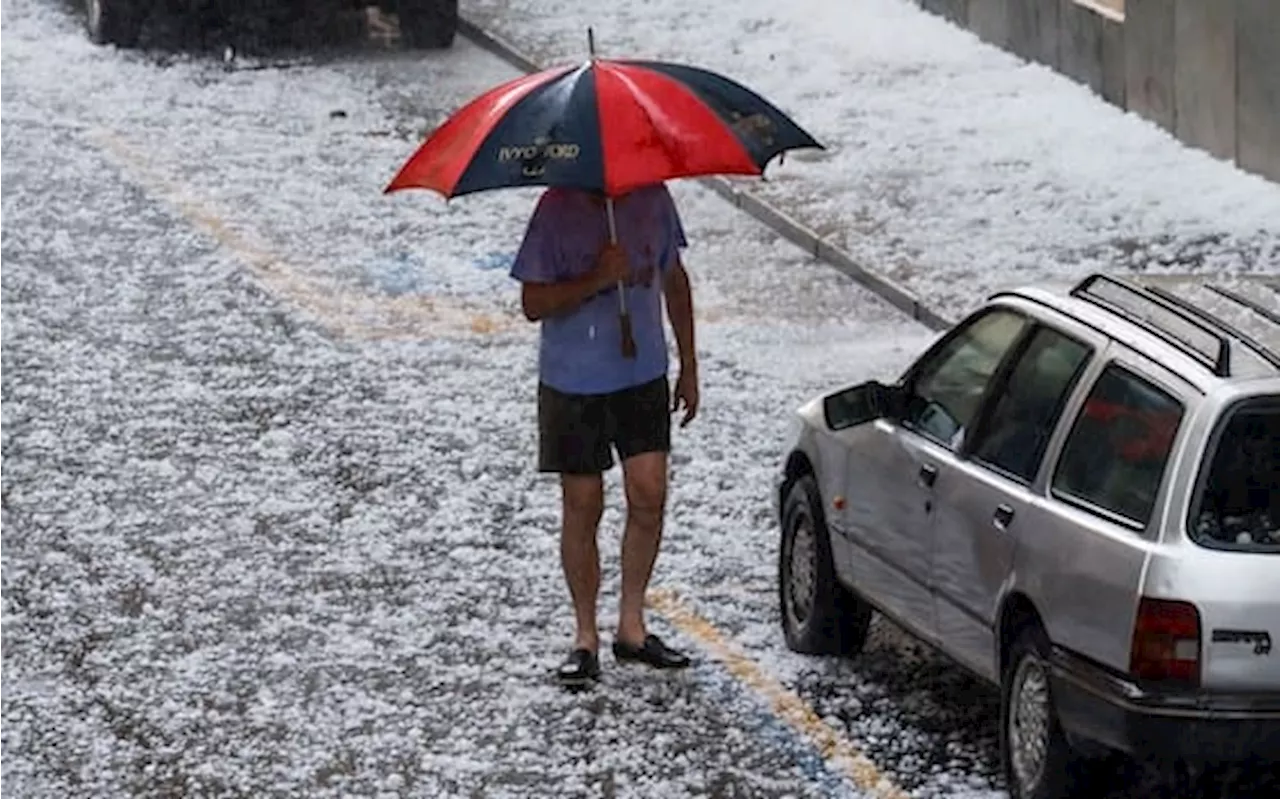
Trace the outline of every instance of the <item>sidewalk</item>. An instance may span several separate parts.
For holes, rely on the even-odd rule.
[[[895,281],[947,316],[958,317],[996,287],[1011,283],[1070,280],[1096,270],[1158,274],[1280,274],[1280,187],[1183,145],[1156,126],[1111,106],[1068,79],[1041,66],[1027,64],[903,0],[862,0],[849,4],[820,0],[723,0],[694,5],[675,0],[657,0],[605,10],[594,0],[563,0],[550,8],[537,0],[466,0],[461,13],[544,64],[584,59],[589,25],[602,55],[686,61],[722,71],[747,83],[790,113],[828,147],[822,153],[796,153],[769,169],[770,182],[742,181],[743,185],[853,255],[865,267]]]

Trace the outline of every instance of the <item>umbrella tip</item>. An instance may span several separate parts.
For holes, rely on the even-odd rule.
[[[596,54],[593,28],[589,25],[587,30],[589,54],[593,59]]]

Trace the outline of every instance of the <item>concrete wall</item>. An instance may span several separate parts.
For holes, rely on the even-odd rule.
[[[1121,23],[1073,0],[1058,0],[1059,25],[1058,30],[1058,70],[1089,87],[1108,101],[1123,108],[1126,104],[1126,86],[1124,29]]]
[[[1059,0],[1014,0],[1008,3],[1007,11],[1009,23],[1009,50],[1026,59],[1053,67],[1058,65]]]
[[[1175,41],[1174,32],[1175,0],[1126,0],[1124,24],[1124,55],[1126,86],[1126,102],[1129,109],[1171,131],[1175,130],[1174,79]]]
[[[967,0],[965,24],[983,40],[1000,47],[1007,47],[1009,40],[1009,30],[1008,11],[1010,0]]]
[[[1235,0],[1237,73],[1236,104],[1236,160],[1243,168],[1260,173],[1280,182],[1280,3],[1275,0]]]
[[[953,22],[964,25],[966,19],[968,0],[921,0],[921,5],[926,9]]]
[[[1236,156],[1236,35],[1234,6],[1233,2],[1206,2],[1202,0],[1176,0],[1174,19],[1174,35],[1176,55],[1173,72],[1174,104],[1177,112],[1174,131],[1179,138],[1194,146],[1200,147],[1221,158],[1232,159]]]
[[[1123,19],[1079,0],[916,0],[922,7],[976,33],[982,39],[1031,61],[1043,63],[1087,86],[1108,101],[1161,125],[1185,142],[1280,183],[1280,0],[1125,0]]]

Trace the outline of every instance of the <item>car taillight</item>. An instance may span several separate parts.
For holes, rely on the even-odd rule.
[[[1140,602],[1135,622],[1131,650],[1130,673],[1139,679],[1158,681],[1176,681],[1193,685],[1199,685],[1200,669],[1201,635],[1199,614],[1195,606],[1189,602],[1144,598]]]

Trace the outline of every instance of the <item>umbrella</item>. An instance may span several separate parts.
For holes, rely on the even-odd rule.
[[[822,146],[780,110],[743,85],[710,70],[682,64],[650,60],[617,60],[596,58],[593,34],[588,30],[590,58],[581,65],[555,67],[505,82],[466,104],[429,135],[384,189],[386,193],[412,188],[430,189],[448,198],[503,187],[556,186],[587,190],[604,195],[611,242],[618,241],[612,199],[638,188],[676,178],[712,175],[761,175],[768,162],[789,150]],[[618,285],[624,356],[635,357],[623,283]]]

